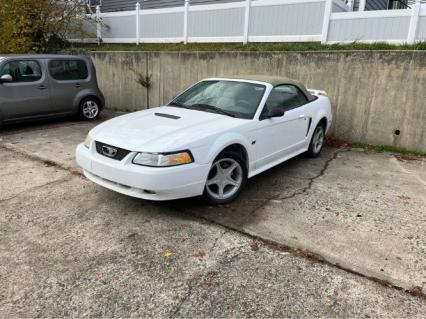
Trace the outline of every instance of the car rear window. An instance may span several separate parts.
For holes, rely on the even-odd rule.
[[[71,80],[82,80],[88,78],[88,69],[85,61],[81,60],[50,60],[49,63],[49,72],[52,77],[56,80],[64,81]]]

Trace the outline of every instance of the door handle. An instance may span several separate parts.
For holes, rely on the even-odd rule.
[[[81,86],[81,84],[80,83],[76,83],[75,86],[76,88],[80,88]]]
[[[48,88],[44,85],[40,85],[38,88],[41,90],[44,90]]]
[[[299,115],[299,118],[305,118],[307,116],[303,115]]]

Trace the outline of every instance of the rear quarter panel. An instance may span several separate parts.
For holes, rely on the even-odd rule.
[[[104,96],[100,89],[99,89],[96,70],[92,61],[90,57],[84,57],[84,61],[85,60],[88,67],[89,75],[85,87],[76,94],[73,101],[73,109],[76,114],[79,109],[80,104],[83,99],[90,96],[96,96],[100,101],[102,109],[105,104]]]
[[[322,118],[326,118],[327,120],[327,126],[326,131],[328,132],[332,122],[333,117],[332,116],[330,98],[329,100],[328,96],[318,95],[316,100],[310,103],[312,104],[311,109],[312,119],[311,134],[315,128],[321,120]]]

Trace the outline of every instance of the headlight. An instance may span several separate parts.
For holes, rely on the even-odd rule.
[[[189,164],[193,162],[193,157],[189,151],[182,151],[184,152],[170,153],[138,153],[133,160],[133,163],[136,164],[145,166],[160,167],[176,166],[180,165]]]
[[[92,142],[92,138],[88,135],[90,134],[88,134],[84,142],[84,145],[88,148],[90,148]]]

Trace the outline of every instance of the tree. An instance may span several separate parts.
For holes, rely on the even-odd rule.
[[[51,51],[52,47],[56,45],[59,49],[67,43],[67,39],[71,36],[74,38],[84,38],[87,34],[86,28],[89,23],[95,22],[85,14],[89,9],[85,0],[70,0],[66,1],[50,0],[0,0],[0,53],[26,53],[33,52],[37,53]]]

